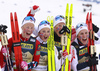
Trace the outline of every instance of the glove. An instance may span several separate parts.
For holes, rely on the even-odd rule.
[[[92,23],[93,27],[93,30],[96,34],[97,32],[97,34],[100,38],[100,34],[99,27],[98,27]]]
[[[7,52],[6,48],[2,48],[1,51],[4,56],[9,56],[11,55],[7,55]]]
[[[29,63],[28,64],[28,69],[30,69],[35,68],[38,64],[38,62],[34,61]]]
[[[92,23],[92,27],[94,32],[97,33],[99,29],[97,26]]]
[[[97,65],[98,65],[98,59],[97,61],[98,57],[91,57],[93,58],[89,58],[88,62],[88,66]]]
[[[21,64],[21,68],[25,70],[28,70],[28,64],[24,61],[22,61]]]
[[[72,56],[70,53],[68,56],[68,53],[66,49],[62,52],[61,50],[60,52],[63,59],[69,58],[67,59],[71,61]]]
[[[62,54],[62,55],[65,60],[68,56],[68,53],[66,49],[65,49]]]
[[[27,15],[28,16],[33,16],[34,18],[35,13],[40,10],[39,6],[35,5],[34,5]]]

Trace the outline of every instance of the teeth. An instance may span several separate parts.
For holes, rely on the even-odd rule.
[[[86,40],[86,38],[82,38],[85,40]]]
[[[30,35],[30,33],[26,33],[29,35]]]
[[[47,37],[43,37],[46,39],[47,39]]]
[[[83,38],[84,42],[86,39],[87,38]]]

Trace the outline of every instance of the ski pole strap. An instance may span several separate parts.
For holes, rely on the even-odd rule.
[[[19,42],[15,42],[17,43],[13,43],[13,47],[20,46],[21,46],[21,43]]]
[[[28,70],[34,68],[38,65],[38,62],[34,61],[29,63],[28,64]]]
[[[70,32],[69,28],[67,26],[63,26],[63,27],[59,32],[59,34],[62,34],[66,32],[69,34]]]
[[[7,29],[6,31],[7,27],[6,25],[2,25],[1,23],[0,28],[0,32],[7,33]]]

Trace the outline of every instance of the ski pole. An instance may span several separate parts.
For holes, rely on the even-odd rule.
[[[62,45],[62,51],[65,49],[66,46],[67,46],[67,37],[65,33],[61,36],[61,45]],[[65,60],[64,60],[64,68],[62,69],[62,56],[61,56],[61,71],[63,70],[63,71],[65,71]],[[63,69],[64,69],[64,70]]]
[[[7,55],[5,56],[6,58],[7,66],[8,70],[10,70],[9,67],[9,63],[10,65],[11,71],[13,71],[13,69],[11,65],[11,61],[9,55],[9,51],[7,47],[8,43],[6,34],[5,36],[4,33],[6,33],[6,30],[4,30],[8,27],[6,26],[1,25],[0,27],[1,35],[1,44],[5,49],[6,47]]]
[[[68,26],[63,26],[63,27],[59,32],[59,34],[62,34],[61,39],[61,43],[62,49],[63,51],[67,48],[64,47],[67,47],[67,36],[66,31],[69,35],[70,31],[67,27]],[[65,70],[65,65],[66,60],[64,60],[64,66],[62,66],[62,55],[61,57],[61,71],[63,71]],[[63,68],[62,69],[62,67],[63,67]],[[64,70],[63,70],[63,69],[64,69]]]

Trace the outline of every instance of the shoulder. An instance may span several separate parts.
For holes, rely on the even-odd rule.
[[[36,41],[39,45],[41,43],[36,39]]]
[[[71,42],[71,46],[76,48],[80,47],[79,46],[77,39],[77,37],[73,42],[72,44]]]
[[[13,41],[12,37],[8,39],[8,43],[11,44],[13,43]]]

